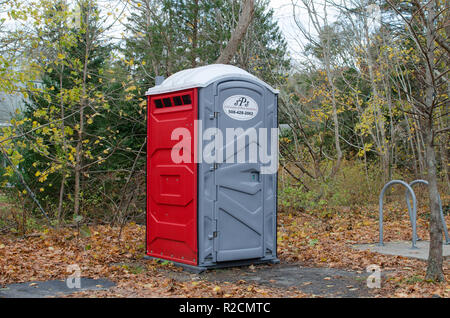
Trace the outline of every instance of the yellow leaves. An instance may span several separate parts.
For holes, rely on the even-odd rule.
[[[93,159],[93,157],[90,150],[86,150],[84,154],[85,157],[91,159]]]
[[[10,155],[10,158],[9,158],[13,164],[17,166],[19,163],[23,161],[23,156],[16,150],[8,150],[8,154]]]
[[[48,175],[46,174],[43,175],[37,180],[42,183],[46,181],[48,177]]]
[[[129,60],[129,61],[125,59],[123,59],[123,62],[129,66],[133,66],[134,64],[134,59]]]
[[[93,123],[93,119],[91,118],[90,117],[87,121],[87,125],[88,123],[89,125]]]
[[[71,127],[67,126],[65,126],[64,129],[65,134],[70,136],[73,135],[73,129]]]
[[[5,174],[4,172],[3,176],[8,177],[12,177],[14,173],[13,169],[9,166],[8,165],[5,169]]]
[[[371,151],[372,149],[373,143],[365,143],[363,149],[360,149],[358,153],[359,158],[360,157],[363,157],[365,153]]]
[[[370,151],[372,149],[373,143],[365,143],[364,146],[364,150],[366,151]]]
[[[40,170],[39,172],[38,170],[35,174],[36,177],[39,177],[41,174]]]
[[[327,105],[323,104],[321,109],[313,109],[311,114],[310,119],[315,122],[316,121],[320,122],[325,121],[329,118],[330,112],[331,111],[325,112],[324,109],[326,107],[323,107]]]
[[[36,110],[33,114],[34,116],[38,118],[43,117],[47,114],[47,111],[44,109],[40,109]]]
[[[126,92],[134,91],[138,88],[134,85],[131,86],[125,89],[125,93]]]
[[[61,53],[58,53],[57,58],[60,60],[66,59],[64,58],[66,57],[65,54]]]
[[[36,140],[37,145],[42,146],[44,141],[43,138],[39,137],[37,137]]]

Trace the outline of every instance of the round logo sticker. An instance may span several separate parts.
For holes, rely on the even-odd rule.
[[[258,111],[258,105],[255,100],[248,96],[242,95],[234,95],[229,97],[224,101],[223,105],[223,109],[226,115],[234,119],[244,121],[249,120],[253,118],[257,115]]]

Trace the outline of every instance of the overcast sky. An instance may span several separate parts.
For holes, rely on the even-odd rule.
[[[297,59],[301,59],[301,53],[303,50],[303,46],[305,43],[305,39],[298,27],[294,18],[294,10],[295,12],[296,20],[301,23],[307,32],[314,35],[316,32],[310,23],[306,9],[303,9],[302,0],[270,0],[270,5],[274,10],[275,14],[274,15],[277,20],[281,30],[288,44],[288,48],[292,58]],[[327,17],[328,23],[333,23],[337,18],[337,12],[328,3],[327,8]],[[324,6],[325,0],[314,0],[315,9],[323,19]],[[334,1],[339,3],[339,0]]]
[[[301,0],[270,0],[270,5],[274,10],[274,16],[278,23],[283,34],[287,41],[290,54],[294,59],[299,58],[300,53],[302,50],[303,38],[295,23],[293,16],[293,7],[292,2],[297,3],[296,7],[296,14],[300,19],[302,23],[308,25],[306,12],[299,7],[298,3],[301,3]],[[118,16],[121,17],[123,22],[126,22],[126,17],[129,13],[128,7],[124,10],[124,0],[99,0],[99,5],[104,11],[114,13],[107,18],[109,22],[115,22],[113,27],[110,29],[109,36],[114,37],[117,41],[122,37],[122,33],[124,30],[123,25],[114,21]],[[318,6],[318,10],[320,13],[320,3],[324,0],[314,0],[314,3]],[[7,17],[5,12],[0,12],[0,17]],[[15,28],[14,27],[12,22],[11,28]],[[69,3],[73,3],[71,0]]]
[[[293,57],[298,53],[301,48],[298,41],[298,30],[296,29],[295,22],[293,16],[293,11],[292,0],[271,0],[270,5],[274,10],[274,16],[277,20],[281,30],[287,41],[290,53]]]

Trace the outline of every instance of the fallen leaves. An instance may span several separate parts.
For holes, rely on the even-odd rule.
[[[141,259],[145,253],[145,227],[130,222],[123,230],[121,242],[117,240],[119,228],[103,225],[92,226],[84,229],[84,235],[75,229],[49,230],[24,238],[8,235],[0,235],[0,286],[4,284],[67,278],[67,266],[71,264],[79,264],[82,277],[101,277],[113,280],[118,285],[106,291],[91,291],[74,294],[73,297],[260,297],[312,297],[297,290],[290,290],[264,286],[241,279],[234,282],[210,282],[196,276],[184,281],[171,278],[169,274],[180,270],[170,264],[162,264]],[[427,263],[421,261],[353,249],[350,245],[358,243],[374,243],[378,240],[377,211],[376,207],[372,207],[370,211],[361,214],[339,215],[325,221],[307,214],[291,215],[279,213],[278,256],[285,263],[299,263],[303,266],[318,267],[331,267],[357,271],[364,274],[367,265],[374,264],[380,265],[385,276],[382,282],[382,288],[371,290],[375,295],[391,297],[431,297],[436,294],[442,297],[450,297],[450,288],[448,284],[438,284],[428,283],[423,280]],[[409,219],[396,217],[387,212],[385,224],[385,241],[396,239],[409,240],[411,233]],[[420,237],[426,239],[428,235],[426,222],[419,220],[418,232]],[[330,277],[324,277],[324,288],[330,288],[336,282]],[[444,270],[448,281],[450,281],[448,261]],[[349,291],[359,290],[353,285],[347,285]],[[251,265],[248,270],[253,271],[258,267]],[[301,286],[309,286],[312,282],[304,282]]]
[[[358,271],[364,273],[368,265],[375,264],[381,266],[383,274],[394,271],[399,280],[387,279],[383,281],[381,289],[373,289],[372,293],[393,298],[395,291],[406,288],[411,284],[401,279],[413,275],[424,277],[426,268],[426,262],[414,259],[397,256],[384,255],[367,251],[359,251],[352,248],[353,244],[378,243],[378,206],[369,206],[361,208],[359,212],[337,214],[333,217],[323,220],[308,214],[300,214],[296,216],[289,214],[279,214],[279,232],[278,249],[279,257],[283,262],[298,263],[310,267],[328,267]],[[394,203],[385,205],[384,237],[386,241],[401,240],[411,240],[411,227],[406,208]],[[417,287],[414,291],[409,291],[410,297],[431,297],[434,293],[444,297],[450,293],[440,283],[437,292],[431,284],[421,281],[421,295],[419,295]],[[428,222],[426,216],[426,207],[422,206],[419,210],[418,228],[418,236],[424,239],[428,239]],[[444,271],[448,282],[450,279],[449,262],[444,262]],[[450,223],[450,217],[447,215],[447,223]],[[328,231],[332,227],[332,232]]]
[[[80,267],[82,277],[100,277],[109,279],[115,282],[117,286],[105,291],[89,291],[76,293],[69,297],[224,297],[291,297],[306,296],[301,293],[287,292],[281,289],[265,287],[258,287],[243,280],[234,283],[224,282],[219,284],[202,280],[197,277],[192,281],[180,281],[169,277],[166,273],[181,271],[170,263],[164,264],[153,261],[142,260],[145,253],[145,227],[134,224],[129,224],[123,230],[121,243],[117,239],[119,228],[101,225],[89,228],[90,237],[79,236],[77,230],[65,229],[59,231],[49,231],[40,235],[34,235],[27,238],[18,238],[14,236],[0,236],[0,240],[4,246],[0,251],[0,286],[5,284],[56,279],[67,279],[67,265],[76,264]]]

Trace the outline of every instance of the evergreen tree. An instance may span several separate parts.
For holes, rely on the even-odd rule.
[[[94,1],[84,0],[79,2],[80,8],[75,14],[80,14],[79,20],[69,8],[64,0],[42,4],[42,23],[36,24],[32,46],[38,49],[34,62],[41,71],[42,91],[29,91],[30,99],[23,114],[24,122],[19,131],[32,131],[23,137],[21,143],[25,160],[21,164],[30,181],[35,179],[35,188],[49,206],[58,206],[58,214],[60,218],[64,203],[73,202],[74,214],[80,213],[80,202],[83,195],[81,179],[89,180],[89,170],[104,163],[112,151],[116,143],[113,137],[115,133],[111,127],[110,114],[110,102],[108,94],[108,85],[104,85],[105,69],[111,56],[111,45],[101,37],[102,31],[99,12]]]
[[[240,1],[222,0],[197,1],[175,0],[154,1],[150,0],[134,0],[135,7],[127,23],[128,35],[125,40],[123,51],[127,61],[133,61],[136,66],[130,69],[137,81],[147,88],[154,85],[154,78],[159,75],[168,76],[182,69],[214,63],[229,39],[234,28],[239,15]],[[280,75],[284,77],[289,67],[289,60],[286,55],[286,43],[273,16],[273,9],[268,9],[268,0],[256,1],[254,18],[238,51],[233,59],[232,63],[274,84],[279,83]]]

